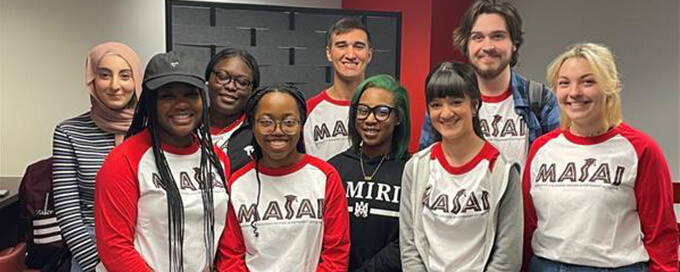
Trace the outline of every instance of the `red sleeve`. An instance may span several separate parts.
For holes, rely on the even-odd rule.
[[[669,168],[661,150],[653,140],[646,138],[645,149],[638,151],[639,158],[637,178],[635,184],[635,194],[643,237],[643,242],[650,258],[649,271],[678,271],[678,231],[673,205],[672,183]]]
[[[114,150],[107,158],[99,171],[96,179],[95,198],[95,228],[97,247],[100,259],[108,271],[112,272],[119,271],[151,271],[135,248],[134,243],[135,226],[137,215],[137,203],[139,195],[138,181],[136,175],[137,164],[133,163],[119,150]]]
[[[216,258],[216,265],[217,271],[248,271],[245,261],[246,250],[241,229],[234,212],[233,206],[230,201],[229,205],[226,225],[221,237]]]
[[[325,202],[323,219],[324,227],[323,243],[321,253],[321,261],[318,267],[317,271],[347,271],[350,246],[349,229],[349,217],[345,195],[338,172],[334,168],[328,172],[325,196],[326,202]]]
[[[533,254],[531,246],[531,241],[535,230],[537,226],[537,217],[533,202],[530,195],[531,185],[531,179],[530,175],[532,158],[529,158],[526,163],[522,179],[522,186],[524,206],[524,238],[522,271],[528,271],[529,262]]]
[[[561,133],[558,129],[537,139],[532,145],[530,149],[524,169],[522,180],[523,208],[524,206],[524,231],[523,254],[523,262],[521,271],[528,271],[529,262],[533,254],[531,246],[531,242],[534,232],[537,227],[537,217],[534,205],[530,194],[531,186],[531,165],[536,154],[541,147],[550,140],[555,138]]]

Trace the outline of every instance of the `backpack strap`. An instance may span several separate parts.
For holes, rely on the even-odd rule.
[[[527,80],[526,89],[528,96],[529,103],[530,109],[534,114],[540,122],[542,116],[541,115],[544,103],[546,99],[547,93],[546,89],[543,84],[532,80]]]

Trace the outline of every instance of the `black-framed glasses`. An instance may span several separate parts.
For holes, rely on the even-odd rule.
[[[395,108],[390,106],[384,105],[379,105],[374,107],[370,107],[364,104],[358,104],[356,107],[357,110],[356,119],[361,120],[366,120],[372,112],[377,121],[385,121],[389,118],[391,114],[394,109]]]
[[[223,85],[223,86],[233,82],[235,87],[238,89],[242,90],[247,88],[247,87],[251,86],[252,82],[251,80],[244,76],[239,76],[233,77],[226,72],[226,71],[221,70],[219,71],[212,71],[218,84]]]
[[[259,131],[265,135],[269,135],[273,134],[277,126],[279,126],[284,134],[288,135],[292,135],[296,134],[299,130],[300,126],[300,120],[290,117],[286,118],[282,120],[273,120],[269,118],[265,117],[259,119],[256,121]]]

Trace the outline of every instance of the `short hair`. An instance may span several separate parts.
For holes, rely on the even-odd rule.
[[[238,57],[249,67],[252,72],[252,89],[256,91],[259,86],[260,82],[260,75],[258,63],[252,55],[248,51],[240,49],[232,48],[225,48],[212,57],[208,63],[206,67],[205,74],[205,81],[209,80],[210,76],[213,71],[214,67],[221,61],[225,59],[234,57]]]
[[[612,52],[606,46],[593,43],[579,43],[570,46],[568,49],[552,61],[548,67],[547,72],[547,81],[553,90],[557,90],[557,81],[559,76],[559,72],[564,62],[569,59],[576,58],[582,58],[588,62],[598,83],[599,90],[606,95],[605,112],[605,117],[608,127],[617,126],[623,121],[622,115],[620,94],[621,90],[620,77],[615,62],[615,58]],[[561,126],[563,130],[571,127],[572,121],[563,110],[561,113]]]
[[[371,36],[365,25],[359,20],[355,18],[346,17],[339,20],[334,24],[330,28],[327,33],[327,47],[331,49],[332,36],[338,34],[343,34],[355,29],[359,29],[366,33],[368,45],[369,48],[372,48]]]
[[[255,91],[250,97],[245,108],[245,118],[247,123],[254,129],[255,123],[255,113],[261,99],[267,94],[276,92],[277,93],[285,93],[293,97],[296,102],[299,114],[301,119],[300,124],[301,128],[303,128],[307,118],[307,112],[306,101],[303,94],[298,88],[291,84],[281,83],[269,86],[265,86]],[[251,143],[254,149],[253,156],[256,161],[262,158],[262,150],[254,136]],[[296,150],[301,153],[305,153],[304,136],[304,131],[301,131],[300,138],[296,146]]]
[[[364,91],[369,88],[377,88],[385,90],[392,94],[396,111],[398,118],[398,124],[395,128],[391,145],[397,160],[402,159],[408,155],[408,148],[410,141],[410,121],[409,98],[407,90],[402,86],[390,75],[383,74],[373,76],[363,81],[357,88],[352,97],[349,115],[348,132],[352,145],[353,149],[358,151],[362,140],[355,127],[357,111],[357,105]]]
[[[514,67],[518,61],[519,49],[523,42],[522,20],[518,11],[511,3],[493,0],[479,0],[473,4],[464,14],[458,26],[453,33],[454,48],[456,45],[467,58],[468,54],[468,44],[471,34],[472,28],[479,15],[484,14],[498,14],[504,18],[506,26],[515,49],[513,52],[510,65]]]
[[[449,97],[469,99],[473,105],[474,111],[479,112],[482,102],[481,97],[481,93],[478,87],[477,77],[474,69],[471,65],[457,62],[444,62],[435,68],[427,77],[425,90],[426,106],[429,112],[429,104],[435,99]],[[481,128],[481,124],[478,113],[472,118],[474,133],[484,140],[484,137]],[[432,127],[432,131],[436,141],[441,141],[441,134]]]

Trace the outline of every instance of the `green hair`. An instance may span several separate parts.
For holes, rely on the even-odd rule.
[[[352,145],[353,150],[359,150],[360,144],[362,140],[356,129],[356,125],[357,105],[364,91],[369,88],[377,88],[385,90],[392,94],[398,119],[398,124],[395,128],[392,140],[392,149],[397,159],[401,159],[408,155],[408,148],[410,140],[410,120],[409,99],[407,90],[397,82],[391,75],[382,74],[373,76],[363,81],[357,88],[352,97],[349,116],[348,131]]]

